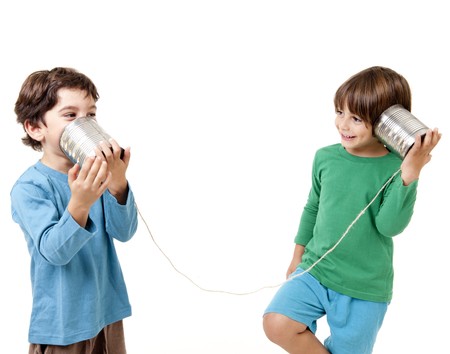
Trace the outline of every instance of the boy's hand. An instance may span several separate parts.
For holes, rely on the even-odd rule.
[[[107,189],[112,177],[107,167],[107,163],[101,159],[96,157],[90,157],[85,160],[81,171],[78,164],[75,164],[68,172],[68,181],[71,192],[71,197],[68,206],[68,211],[79,224],[84,227],[86,224],[90,208]]]
[[[98,148],[95,149],[97,156],[107,162],[107,166],[112,175],[111,181],[109,184],[108,188],[111,194],[114,195],[117,200],[120,204],[125,204],[128,190],[128,183],[126,177],[126,171],[128,167],[130,159],[130,149],[129,147],[123,150],[114,139],[110,139],[109,144],[106,142],[101,142]],[[121,159],[122,152],[123,154]]]
[[[290,264],[286,273],[286,278],[290,278],[289,277],[297,268],[300,263],[305,250],[305,247],[301,245],[297,244],[296,244],[294,249],[294,253]]]
[[[432,129],[434,130],[429,129],[426,134],[423,140],[420,135],[416,136],[414,145],[405,157],[401,166],[401,172],[404,186],[406,186],[413,182],[414,180],[418,179],[422,168],[431,160],[431,152],[438,143],[440,139],[442,134],[438,132],[438,128]]]

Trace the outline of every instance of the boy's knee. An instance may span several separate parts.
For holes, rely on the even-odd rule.
[[[303,332],[306,328],[306,326],[294,321],[283,315],[276,313],[269,313],[263,316],[263,325],[264,331],[268,339],[277,344],[284,341],[293,335]],[[293,325],[295,322],[295,326]]]
[[[263,327],[266,337],[273,342],[276,343],[279,341],[279,338],[282,333],[282,331],[280,328],[280,318],[279,320],[280,315],[275,313],[269,313],[263,316]]]

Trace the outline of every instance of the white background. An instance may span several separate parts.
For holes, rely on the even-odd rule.
[[[219,1],[38,1],[24,0],[0,4],[0,105],[3,137],[0,187],[2,239],[0,251],[2,323],[1,340],[3,353],[26,353],[31,296],[29,281],[29,258],[20,228],[11,221],[9,190],[21,173],[41,156],[21,143],[22,129],[15,121],[14,106],[22,82],[33,71],[70,65],[91,77],[101,94],[98,104],[98,122],[124,146],[132,147],[132,159],[128,174],[139,208],[159,245],[181,271],[203,288],[240,293],[276,285],[246,296],[202,291],[174,270],[152,241],[142,219],[133,241],[117,245],[133,306],[133,316],[124,321],[129,354],[278,353],[284,352],[265,338],[261,324],[261,315],[283,278],[292,255],[293,241],[309,188],[312,157],[317,148],[340,141],[334,127],[333,95],[338,86],[351,75],[371,65],[388,66],[407,77],[413,92],[413,114],[431,127],[439,127],[444,136],[421,176],[414,218],[405,232],[396,238],[396,272],[394,297],[373,353],[441,353],[448,345],[448,255],[449,241],[448,222],[449,96],[450,63],[448,44],[450,25],[443,1],[263,1],[235,0]],[[319,337],[328,333],[323,320]]]

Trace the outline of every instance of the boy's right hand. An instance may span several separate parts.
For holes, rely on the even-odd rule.
[[[418,134],[415,138],[415,142],[411,149],[406,156],[401,165],[401,174],[404,186],[406,186],[419,178],[422,169],[431,159],[431,152],[436,146],[440,140],[442,135],[436,128],[432,130],[430,128],[423,139]]]
[[[86,225],[90,208],[107,189],[111,179],[111,174],[108,170],[107,163],[100,158],[96,157],[90,157],[85,160],[81,171],[78,164],[75,164],[68,172],[68,181],[71,192],[71,198],[68,204],[68,211],[79,225],[83,227]]]
[[[291,274],[295,271],[297,267],[300,263],[298,260],[295,260],[293,259],[290,264],[286,273],[286,279],[288,279]]]
[[[286,278],[290,278],[289,277],[297,268],[300,263],[305,250],[305,247],[302,245],[296,244],[294,250],[294,252],[292,260],[290,264],[286,273]]]

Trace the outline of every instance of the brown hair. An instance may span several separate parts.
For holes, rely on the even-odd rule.
[[[90,96],[96,101],[100,98],[95,86],[91,80],[85,75],[71,68],[57,67],[51,70],[47,70],[37,71],[29,75],[22,85],[14,110],[17,116],[17,122],[23,126],[27,120],[33,125],[37,125],[40,121],[45,124],[44,117],[45,113],[53,108],[58,103],[58,90],[64,88],[79,89],[86,92],[86,96]],[[40,142],[33,139],[27,134],[21,139],[25,145],[30,146],[37,151],[41,151],[42,147]]]
[[[336,92],[334,99],[335,110],[342,110],[347,105],[348,110],[359,117],[366,123],[373,125],[377,118],[389,107],[396,104],[400,104],[406,109],[411,111],[411,91],[407,80],[402,76],[393,70],[385,67],[375,66],[366,69],[352,76],[340,86]]]

